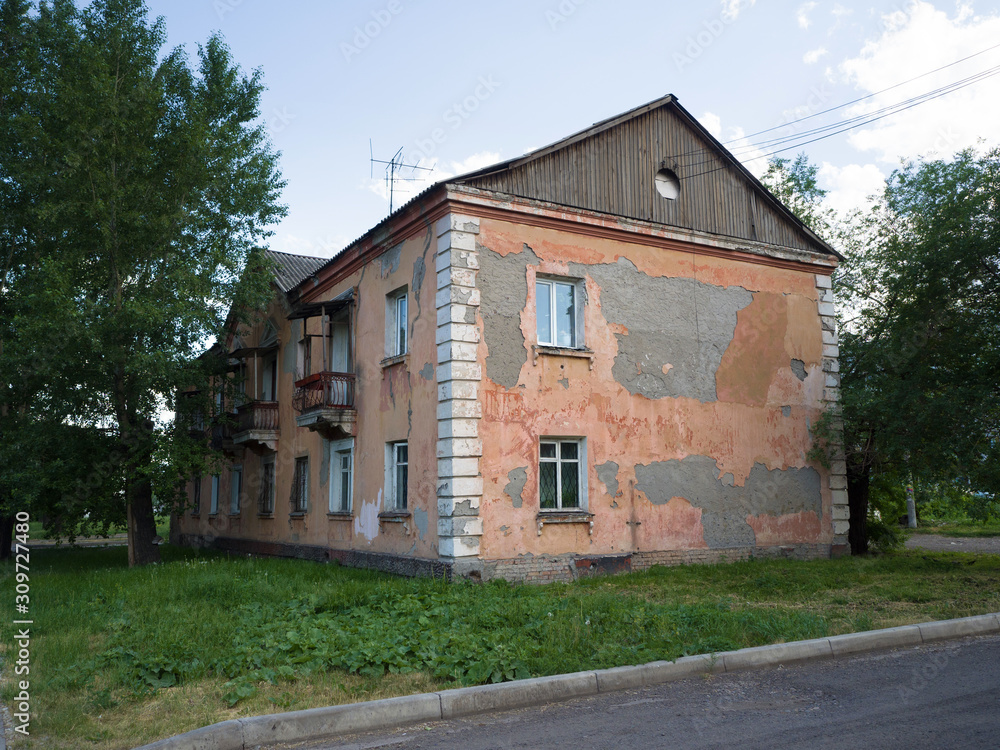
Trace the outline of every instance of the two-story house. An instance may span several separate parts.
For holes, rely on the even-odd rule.
[[[244,375],[249,402],[240,407],[229,472],[190,485],[191,509],[175,518],[175,540],[246,552],[301,556],[412,574],[450,574],[529,580],[564,580],[595,571],[639,569],[655,564],[776,555],[823,557],[845,552],[848,520],[844,464],[810,462],[811,427],[837,398],[839,382],[830,277],[839,256],[777,200],[669,95],[514,160],[433,185],[328,261],[277,254],[276,299],[257,328],[233,333],[227,352]]]

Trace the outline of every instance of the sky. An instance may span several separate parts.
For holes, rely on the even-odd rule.
[[[793,135],[859,118],[1000,66],[1000,2],[924,0],[873,2],[733,0],[670,4],[651,0],[506,0],[502,3],[390,0],[351,3],[310,0],[146,0],[151,15],[165,18],[169,48],[183,45],[192,57],[214,31],[222,34],[244,71],[261,68],[267,88],[260,107],[288,184],[282,197],[289,211],[270,240],[272,250],[330,258],[389,214],[384,164],[371,164],[370,157],[387,161],[400,150],[405,162],[434,170],[404,170],[395,187],[395,209],[433,182],[528,152],[670,93],[759,176],[767,167],[766,153],[788,144],[760,145],[761,140]],[[923,104],[778,155],[791,158],[803,151],[819,169],[818,177],[832,207],[842,212],[862,206],[902,160],[948,157],[963,148],[1000,146],[1000,75],[990,76]]]

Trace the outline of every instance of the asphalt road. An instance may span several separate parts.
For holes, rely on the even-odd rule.
[[[424,724],[385,732],[350,736],[333,741],[305,743],[294,747],[313,750],[395,748],[410,750],[545,748],[599,749],[686,748],[900,748],[1000,748],[1000,634],[836,659],[819,660],[787,667],[699,677],[637,690],[624,691],[540,707]]]

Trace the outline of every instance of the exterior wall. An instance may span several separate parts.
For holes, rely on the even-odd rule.
[[[320,334],[319,318],[288,320],[288,306],[277,297],[266,314],[278,326],[278,371],[279,435],[274,453],[276,478],[275,508],[271,517],[260,516],[257,504],[262,460],[272,452],[264,446],[238,446],[230,464],[243,463],[244,488],[240,515],[230,516],[230,473],[223,469],[219,514],[209,517],[210,478],[203,477],[201,513],[194,517],[188,512],[175,519],[175,535],[187,543],[220,547],[240,551],[322,558],[372,564],[378,554],[389,560],[399,556],[437,558],[437,475],[436,318],[434,273],[435,247],[433,226],[387,249],[381,256],[307,302],[329,300],[354,287],[356,291],[351,315],[356,409],[352,511],[348,514],[329,513],[330,479],[329,437],[296,425],[293,397],[298,364],[298,345],[306,324],[309,333]],[[407,440],[409,453],[407,513],[391,513],[385,493],[386,442]],[[403,287],[408,288],[408,353],[400,357],[386,357],[386,295]],[[309,457],[309,496],[306,514],[291,514],[291,495],[296,457]],[[263,322],[241,336],[245,347],[256,346],[264,329]],[[312,371],[323,370],[320,341],[313,338]],[[247,360],[248,380],[253,374],[253,355]],[[349,559],[342,554],[349,549],[360,553]],[[246,388],[251,395],[259,394],[259,375],[256,389]]]
[[[834,521],[833,500],[839,480],[820,465],[805,460],[812,443],[808,427],[825,410],[835,378],[835,352],[826,349],[820,310],[824,269],[735,259],[653,246],[493,218],[481,219],[478,238],[482,378],[481,463],[484,485],[481,507],[483,576],[510,575],[517,566],[544,558],[565,572],[567,555],[613,563],[614,556],[628,558],[628,568],[670,561],[750,554],[828,555],[844,532],[842,520]],[[582,438],[586,440],[587,515],[548,516],[539,509],[539,436]],[[579,280],[584,295],[584,352],[537,347],[535,284],[537,274]],[[530,563],[545,572],[553,565]]]

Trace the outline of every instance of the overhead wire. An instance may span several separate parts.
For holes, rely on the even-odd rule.
[[[998,44],[867,95],[813,114],[725,142],[721,145],[739,144],[729,151],[735,157],[762,149],[774,149],[744,160],[748,162],[776,155],[880,120],[1000,74],[1000,65],[983,70],[963,78],[884,107],[843,120],[796,133],[749,143],[749,139],[781,129],[848,107],[946,69],[998,48]],[[673,155],[670,158],[679,159],[700,157],[699,161],[680,162],[680,165],[690,168],[718,161],[719,154],[707,148],[699,148]],[[689,179],[723,169],[723,165],[679,178]]]

